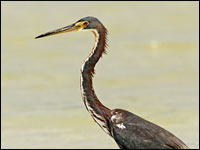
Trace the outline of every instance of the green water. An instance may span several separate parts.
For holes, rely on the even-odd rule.
[[[109,30],[109,46],[107,54],[96,66],[96,74],[94,80],[94,86],[98,97],[108,108],[122,108],[130,111],[161,126],[175,134],[191,148],[199,148],[199,107],[198,94],[199,86],[199,50],[199,28],[198,2],[1,2],[2,13],[1,68],[2,118],[1,133],[2,148],[118,148],[113,139],[104,133],[94,122],[85,108],[81,99],[79,80],[81,66],[93,45],[94,37],[91,33],[86,32],[68,33],[37,40],[33,39],[42,33],[68,25],[83,17],[91,15],[100,19]]]

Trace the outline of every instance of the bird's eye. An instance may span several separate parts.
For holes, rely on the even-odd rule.
[[[86,26],[90,23],[87,22],[84,22],[83,25]]]

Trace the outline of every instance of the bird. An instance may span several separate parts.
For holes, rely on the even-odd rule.
[[[87,110],[90,114],[93,119],[105,132],[115,140],[120,149],[190,149],[187,145],[173,134],[165,129],[153,123],[126,110],[121,109],[117,108],[115,109],[111,109],[102,104],[102,103],[96,95],[95,91],[93,87],[93,77],[95,73],[95,66],[104,53],[106,53],[107,47],[107,30],[103,24],[96,17],[88,16],[79,20],[72,24],[40,35],[36,37],[36,39],[57,34],[70,32],[77,31],[90,31],[94,33],[95,39],[94,45],[89,55],[85,60],[80,70],[81,74],[80,81],[80,86],[82,98],[85,106]]]

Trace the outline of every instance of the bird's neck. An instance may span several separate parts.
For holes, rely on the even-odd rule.
[[[94,69],[96,64],[102,55],[105,51],[106,43],[106,29],[104,28],[105,29],[93,30],[92,31],[95,36],[95,43],[91,52],[87,59],[84,62],[81,69],[81,86],[82,98],[87,109],[93,118],[95,122],[99,124],[102,129],[109,134],[110,134],[107,125],[111,110],[103,105],[99,100],[97,97],[93,88],[92,78],[94,73]]]

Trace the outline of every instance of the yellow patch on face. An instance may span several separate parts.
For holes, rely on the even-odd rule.
[[[83,22],[79,22],[75,24],[76,28],[78,28],[78,30],[80,30],[86,27],[89,23],[88,21],[81,21]]]

